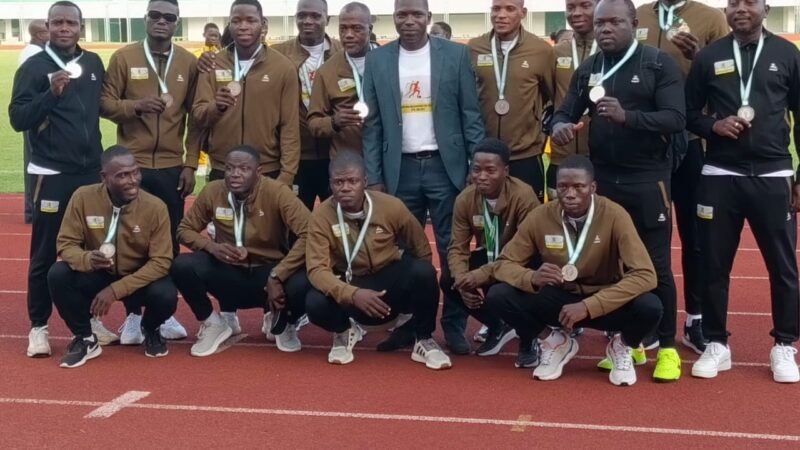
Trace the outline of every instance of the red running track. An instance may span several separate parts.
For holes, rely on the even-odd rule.
[[[580,356],[568,365],[562,378],[553,382],[533,381],[529,370],[513,369],[514,342],[496,357],[453,357],[454,369],[437,373],[411,361],[407,350],[385,355],[370,350],[384,335],[375,331],[356,347],[356,362],[347,366],[330,366],[326,361],[331,337],[313,326],[302,329],[303,352],[282,354],[260,334],[260,312],[251,310],[239,312],[244,331],[248,336],[225,351],[204,359],[190,357],[189,348],[198,327],[188,308],[180,303],[177,316],[190,332],[190,339],[171,344],[169,357],[158,359],[145,358],[140,347],[106,347],[101,357],[74,371],[58,368],[58,360],[69,341],[68,332],[56,313],[50,323],[54,357],[30,360],[24,355],[28,328],[25,299],[29,227],[22,224],[20,196],[0,196],[0,345],[0,440],[3,448],[60,447],[95,447],[138,448],[159,445],[175,448],[237,447],[358,448],[507,448],[558,447],[639,448],[731,447],[798,448],[800,437],[800,386],[774,384],[769,371],[770,325],[767,274],[748,229],[745,234],[733,273],[730,324],[735,368],[712,381],[693,379],[689,374],[695,355],[682,348],[684,376],[677,384],[659,385],[650,380],[654,362],[638,368],[639,383],[629,388],[614,387],[594,367],[606,344],[600,332],[590,331],[580,339]],[[116,328],[124,319],[121,306],[103,320],[109,328]],[[672,258],[679,257],[676,239]],[[470,334],[478,327],[471,321]]]

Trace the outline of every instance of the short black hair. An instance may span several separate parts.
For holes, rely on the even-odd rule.
[[[479,142],[473,149],[473,158],[476,153],[484,153],[498,155],[502,161],[504,165],[508,165],[510,162],[510,149],[507,144],[497,138],[489,137]]]
[[[156,2],[164,2],[172,4],[179,7],[178,0],[149,0],[148,3],[148,4]]]
[[[111,163],[115,159],[121,157],[129,156],[133,157],[132,152],[127,148],[123,146],[119,145],[113,145],[105,150],[101,155],[101,159],[100,160],[102,169],[105,169],[109,163]]]
[[[83,21],[82,11],[78,5],[71,1],[65,0],[60,0],[53,3],[48,10],[48,21],[52,11],[56,7],[71,7],[77,9],[79,14],[79,19]]]
[[[315,0],[321,2],[324,6],[324,11],[327,16],[328,14],[328,5],[327,0]],[[302,1],[303,0],[298,0],[297,2],[297,6],[299,6],[300,1]]]
[[[590,181],[594,181],[595,173],[593,165],[589,158],[583,155],[571,155],[564,160],[558,167],[558,171],[569,169],[579,170],[583,170],[590,176]]]
[[[234,0],[232,4],[231,5],[231,11],[235,6],[242,5],[246,5],[255,6],[257,9],[259,15],[263,17],[263,9],[261,3],[257,0]]]
[[[599,0],[595,6],[595,11],[601,3],[606,2],[621,2],[627,7],[631,21],[636,18],[636,7],[632,0]]]
[[[371,21],[372,16],[371,12],[369,8],[366,4],[359,2],[351,2],[344,5],[341,10],[339,14],[351,13],[356,11],[360,11],[366,14],[368,18],[368,21],[372,22]]]
[[[448,23],[441,21],[431,24],[434,26],[439,26],[444,31],[447,38],[450,39],[452,36],[452,28]]]
[[[366,174],[366,166],[362,155],[358,152],[351,150],[342,150],[337,152],[335,156],[331,161],[329,167],[329,176],[331,176],[338,171],[350,168],[355,168],[359,169],[360,173],[365,176]]]
[[[551,32],[550,38],[552,42],[557,43],[565,33],[571,32],[573,30],[565,29],[561,29],[552,33]]]
[[[204,35],[210,28],[217,29],[219,32],[219,28],[216,23],[211,22],[204,25]]]
[[[429,12],[430,11],[429,4],[428,0],[423,0],[425,10]],[[400,0],[395,0],[394,3],[394,8],[395,10],[397,9],[398,1]]]
[[[253,147],[249,145],[239,145],[232,148],[228,153],[229,155],[235,152],[239,152],[244,153],[250,156],[254,161],[256,165],[260,165],[261,158],[259,152]]]

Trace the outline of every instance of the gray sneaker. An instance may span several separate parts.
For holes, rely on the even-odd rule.
[[[328,363],[342,365],[351,363],[354,360],[353,349],[360,337],[360,332],[358,326],[354,323],[352,321],[349,329],[341,333],[335,333],[332,349],[329,353],[328,358]]]
[[[438,370],[447,369],[453,366],[450,359],[439,346],[433,338],[429,338],[419,340],[416,342],[410,358],[416,362],[424,363],[429,369]]]
[[[219,323],[210,324],[212,323],[203,322],[197,335],[198,339],[196,343],[191,348],[191,355],[199,357],[209,356],[215,353],[221,344],[232,335],[232,330],[223,320]]]
[[[296,352],[301,350],[302,346],[298,336],[298,327],[294,324],[288,323],[285,329],[282,333],[275,336],[276,344],[278,349],[284,352]]]

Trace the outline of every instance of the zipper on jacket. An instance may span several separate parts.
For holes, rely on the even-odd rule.
[[[82,100],[81,95],[80,88],[76,93],[77,100],[82,112],[82,116],[86,117],[87,113],[86,108]],[[91,147],[89,136],[89,132],[86,123],[85,119],[82,123],[86,145],[87,147]],[[82,159],[82,165],[85,169],[87,165],[85,152],[83,152]]]
[[[161,114],[156,115],[156,136],[152,153],[152,167],[155,168],[156,166],[156,153],[158,149],[160,141],[160,124]],[[163,60],[159,55],[159,72],[163,77]],[[157,92],[161,88],[157,87]],[[146,41],[143,45],[147,45]]]
[[[363,242],[364,247],[367,257],[369,269],[369,273],[373,273],[373,262],[371,256],[371,255],[367,241],[367,240],[365,235],[364,244]],[[359,229],[359,234],[362,226],[366,226],[368,227],[369,225],[365,223],[361,223],[363,221],[357,221],[357,223],[360,223]]]
[[[242,79],[242,91],[239,97],[241,98],[241,118],[240,141],[240,146],[245,144],[244,140],[245,124],[245,103],[247,83],[246,81],[247,75]],[[254,62],[251,64],[255,64],[255,60]]]

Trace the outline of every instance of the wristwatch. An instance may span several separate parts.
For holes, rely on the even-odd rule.
[[[270,280],[271,279],[274,279],[278,281],[281,281],[279,277],[278,278],[278,273],[274,270],[272,270],[269,275]]]

